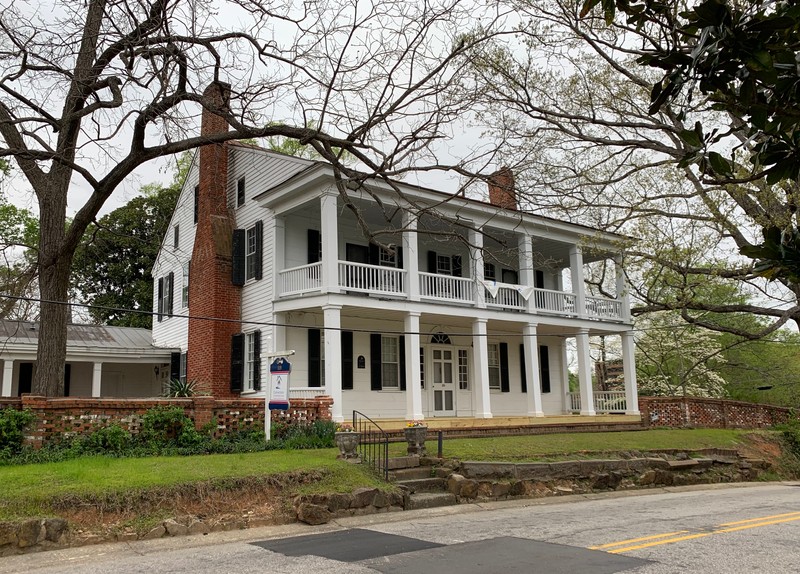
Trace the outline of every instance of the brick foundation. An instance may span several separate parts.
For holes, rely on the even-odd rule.
[[[711,399],[692,397],[639,397],[639,405],[644,425],[651,427],[688,427],[711,428],[767,428],[787,421],[793,417],[790,408],[720,399]]]

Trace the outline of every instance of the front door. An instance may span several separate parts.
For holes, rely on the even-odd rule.
[[[434,347],[432,350],[432,378],[433,408],[434,416],[455,416],[455,389],[453,371],[453,350],[450,348],[440,348]]]

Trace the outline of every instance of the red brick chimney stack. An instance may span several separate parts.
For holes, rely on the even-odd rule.
[[[505,166],[488,177],[489,199],[490,203],[496,206],[506,209],[517,210],[518,206],[515,188],[514,177],[512,170],[509,167]]]
[[[211,317],[239,321],[241,317],[241,288],[233,285],[231,281],[232,251],[232,232],[235,227],[235,220],[227,205],[227,185],[228,145],[222,143],[203,145],[199,151],[199,184],[195,238],[190,269],[189,294],[190,313],[192,317]],[[238,394],[230,392],[231,350],[231,336],[241,330],[239,323],[189,319],[187,379],[196,381],[199,390],[211,393],[215,397],[232,397]],[[230,87],[226,84],[214,82],[203,92],[207,107],[202,112],[201,137],[228,132],[229,125],[224,117],[212,110],[224,111],[228,105]]]

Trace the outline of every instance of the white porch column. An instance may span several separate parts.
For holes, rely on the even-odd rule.
[[[417,226],[417,220],[416,216],[408,211],[403,211],[403,225],[405,229],[402,235],[402,242],[404,254],[404,267],[406,271],[406,292],[410,300],[419,302],[420,296],[419,257]]]
[[[534,271],[532,242],[531,237],[526,234],[518,234],[519,269],[520,273],[519,278],[521,285],[531,287],[535,287],[535,275]],[[535,298],[532,294],[525,303],[527,312],[532,313],[536,311]]]
[[[97,398],[101,397],[102,366],[103,366],[102,362],[93,362],[92,387],[92,397]]]
[[[585,288],[583,266],[583,258],[581,249],[578,245],[570,247],[570,265],[572,289],[576,299],[576,311],[579,317],[586,317],[586,309]]]
[[[593,390],[591,374],[591,360],[588,329],[579,329],[577,336],[576,334],[578,366],[578,375],[581,399],[581,405],[580,414],[585,415],[592,416],[596,415],[594,403]]]
[[[321,195],[321,236],[323,248],[322,253],[322,284],[324,292],[333,293],[339,293],[338,261],[339,259],[337,214],[337,195]]]
[[[420,312],[407,312],[404,318],[404,330],[406,386],[406,420],[423,420],[421,382],[419,359],[420,337],[419,333],[420,323]]]
[[[621,311],[622,319],[626,322],[631,322],[630,305],[630,297],[624,272],[621,254],[617,254],[614,258],[616,279],[616,297],[621,303]]]
[[[523,327],[523,340],[525,356],[525,363],[527,386],[527,415],[534,417],[544,417],[542,406],[541,387],[538,340],[537,333],[537,327],[536,323],[529,323]]]
[[[13,380],[13,373],[14,359],[6,357],[3,361],[3,372],[1,396],[6,397],[10,397],[11,395]]]
[[[622,347],[623,369],[626,400],[626,414],[635,415],[641,414],[638,408],[638,393],[635,363],[635,355],[634,334],[632,330],[621,333]]]
[[[563,412],[567,414],[572,412],[571,407],[569,378],[568,359],[567,344],[566,339],[563,339],[560,346],[561,366],[562,394],[561,398],[562,402]]]
[[[473,276],[475,283],[475,289],[474,293],[475,303],[478,308],[486,308],[486,301],[485,290],[483,286],[484,274],[483,234],[478,229],[469,229],[470,256],[473,267]]]
[[[284,326],[287,322],[287,314],[282,312],[273,314],[275,324],[273,328],[273,335],[272,348],[264,349],[268,352],[287,350],[286,331],[286,327]]]
[[[473,350],[472,355],[473,371],[475,378],[474,394],[476,407],[474,416],[477,418],[492,418],[490,397],[488,363],[487,319],[480,318],[473,321]]]
[[[341,306],[335,305],[322,306],[324,318],[324,356],[325,392],[333,398],[332,417],[335,422],[344,422],[343,397],[341,375],[341,329],[340,314]]]
[[[280,279],[280,273],[285,267],[285,221],[283,217],[279,216],[275,216],[273,232],[273,274],[274,278],[273,283],[273,300],[275,300],[281,295],[282,289],[282,285]],[[278,349],[282,349],[282,347],[275,347]]]

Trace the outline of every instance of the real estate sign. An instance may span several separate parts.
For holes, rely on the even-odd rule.
[[[283,357],[278,357],[270,364],[270,389],[268,406],[269,410],[289,410],[289,378],[291,370],[291,364]]]

